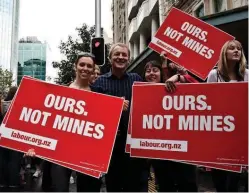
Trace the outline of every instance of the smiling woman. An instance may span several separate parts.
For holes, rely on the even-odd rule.
[[[189,192],[187,191],[195,192],[197,191],[196,176],[196,168],[195,166],[179,163],[167,160],[151,159],[150,162],[153,168],[155,173],[155,177],[157,181],[160,192],[174,192],[178,191],[183,192]],[[145,82],[158,83],[164,83],[164,72],[161,64],[156,61],[149,61],[145,66],[143,76]],[[172,106],[173,102],[168,100],[164,100],[163,103],[165,110],[169,110],[174,107]],[[159,117],[163,124],[166,121],[162,119],[168,119],[165,117]],[[163,125],[159,126],[154,126],[155,129],[162,129]],[[171,95],[166,95],[165,99]]]
[[[145,66],[145,71],[144,69],[143,77],[146,82],[161,83],[163,83],[163,76],[164,78],[162,66],[156,61],[149,61]]]
[[[99,87],[93,86],[90,85],[90,77],[94,71],[95,63],[95,57],[90,53],[84,53],[79,53],[75,61],[74,68],[76,73],[76,77],[74,81],[68,85],[71,89],[72,88],[91,91],[101,93],[103,93],[103,89]],[[72,171],[69,169],[56,164],[51,163],[46,161],[44,165],[43,178],[42,183],[43,191],[69,192],[69,182]],[[101,181],[90,176],[77,172],[77,192],[100,192]],[[102,126],[97,123],[94,127],[98,130],[97,133],[100,131],[99,135],[94,133],[92,134],[87,132],[92,124],[91,122],[86,122],[86,126],[84,120],[80,120],[74,119],[74,126],[78,127],[80,123],[84,122],[85,127],[80,128],[76,131],[71,128],[67,127],[67,124],[64,125],[66,129],[73,133],[81,134],[85,136],[92,137],[97,139],[103,137]],[[70,105],[74,104],[77,106],[76,101],[71,101],[69,106],[61,102],[59,109],[65,107],[65,109],[71,111],[75,109]],[[56,129],[61,130],[61,123],[63,122],[62,118],[58,115],[55,122],[54,127]],[[80,110],[82,114],[84,110],[84,101],[81,101],[78,105],[78,109],[76,114],[80,112]],[[30,149],[26,155],[31,157],[35,156],[35,149]],[[52,97],[48,99],[46,106],[52,107],[54,103],[51,103]],[[50,182],[47,181],[51,173]],[[52,185],[52,189],[47,186]],[[68,107],[70,106],[73,108]],[[57,177],[60,176],[60,178]]]
[[[95,56],[89,53],[80,53],[77,57],[74,67],[76,73],[76,77],[75,81],[71,84],[70,83],[69,87],[74,88],[87,90],[91,90],[89,83],[90,81],[91,76],[94,72],[95,66]]]

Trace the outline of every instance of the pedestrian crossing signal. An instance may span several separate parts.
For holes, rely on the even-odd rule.
[[[98,38],[92,38],[91,45],[91,53],[95,55],[96,60],[96,64],[99,66],[103,66],[105,63],[105,47],[104,38],[100,37]]]

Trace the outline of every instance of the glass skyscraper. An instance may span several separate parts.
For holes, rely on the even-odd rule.
[[[34,40],[34,36],[32,41],[29,37],[29,40],[20,40],[19,43],[19,48],[18,59],[19,57],[18,66],[18,71],[17,82],[18,86],[21,80],[24,75],[30,76],[41,80],[45,80],[46,78],[46,55],[47,45],[46,43],[42,43],[37,40]]]
[[[18,52],[18,40],[19,18],[19,0],[0,0],[0,67],[7,70],[12,71],[14,80],[16,81],[17,75]]]

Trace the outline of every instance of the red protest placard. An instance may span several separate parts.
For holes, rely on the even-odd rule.
[[[242,166],[234,165],[217,164],[208,163],[198,163],[199,166],[203,166],[204,167],[216,169],[228,171],[239,173],[243,172],[242,171]],[[192,163],[195,164],[197,163]]]
[[[50,160],[40,157],[42,159],[44,159],[54,163],[62,166],[76,171],[81,173],[89,175],[93,177],[98,178],[100,177],[101,173],[97,171],[88,169],[86,168],[70,165],[65,163],[61,163],[56,161]],[[7,112],[0,127],[1,127],[0,132],[0,141],[1,139],[1,131],[5,130],[5,125],[7,121],[9,114],[10,110],[12,107],[13,102],[15,101],[15,97],[14,96],[13,100],[12,100]],[[25,152],[24,152],[22,153],[27,153]],[[8,148],[7,146],[6,148]]]
[[[126,142],[125,151],[126,153],[130,153],[130,149],[131,139],[131,112],[130,115],[128,125],[127,135]],[[130,104],[132,105],[132,103]],[[132,108],[132,106],[130,107]]]
[[[232,165],[216,164],[209,163],[193,162],[180,162],[182,163],[189,164],[193,165],[206,167],[210,168],[223,170],[228,171],[234,172],[241,173],[242,169],[242,166]],[[125,151],[126,153],[130,153],[131,145],[131,140],[132,142],[131,135],[131,126],[129,121],[129,124],[127,136],[126,147]]]
[[[229,171],[234,172],[241,173],[242,169],[242,166],[232,165],[216,164],[209,163],[193,162],[182,162],[182,163],[195,165],[200,166],[212,168],[217,169]],[[130,113],[130,118],[129,120],[127,136],[125,152],[128,153],[130,153],[132,139],[131,136],[132,129],[131,122],[131,115]],[[131,108],[132,110],[132,105]]]
[[[41,157],[40,158],[56,164],[70,169],[84,174],[91,176],[95,178],[100,178],[101,174],[100,172],[86,168],[75,166],[69,164],[63,163],[56,161],[51,160]]]
[[[131,114],[133,105],[131,100],[130,111],[129,120],[128,124],[127,135],[126,142],[125,151],[126,153],[130,153],[131,136],[131,130],[132,126],[131,125],[131,121],[132,117],[131,117],[132,115]],[[134,82],[133,85],[140,85],[151,84],[153,83],[147,82]]]
[[[138,157],[167,159],[191,162],[212,163],[218,163],[234,165],[248,165],[248,132],[247,128],[248,122],[248,83],[224,83],[222,84],[181,84],[177,86],[177,90],[174,94],[166,93],[164,85],[137,85],[133,86],[133,103],[132,111],[131,156]],[[236,100],[236,102],[230,102]]]
[[[58,161],[51,160],[38,156],[36,156],[42,158],[40,159],[48,160],[48,161],[62,166],[73,170],[84,174],[89,175],[96,178],[99,178],[101,174],[100,172],[94,170],[90,170],[89,168],[80,167],[72,165],[66,163],[62,163]],[[2,131],[6,129],[4,122],[3,124],[1,124],[0,128],[0,132],[1,132]],[[9,149],[16,150],[14,149],[1,145],[1,146]],[[0,133],[0,141],[1,141],[1,136],[2,134]],[[23,153],[27,153],[27,151],[22,151]]]
[[[176,8],[172,8],[165,20],[153,38],[149,46],[152,49],[159,53],[163,51],[167,51],[167,57],[174,62],[184,67],[191,72],[203,80],[207,78],[209,71],[215,66],[219,59],[220,51],[222,47],[226,41],[234,39],[234,37],[222,31],[217,28],[198,19]]]
[[[37,155],[44,157],[51,160],[57,161],[75,166],[84,167],[106,173],[108,169],[109,163],[123,105],[123,99],[117,97],[113,97],[82,90],[72,89],[67,87],[50,84],[43,82],[24,78],[22,82],[7,121],[5,130],[1,130],[2,136],[0,145],[8,147],[25,152],[32,147],[36,150]]]
[[[62,163],[57,161],[51,160],[38,156],[36,157],[38,157],[45,160],[49,160],[48,161],[62,166],[73,170],[84,174],[89,175],[96,178],[99,178],[101,174],[99,171],[91,170],[89,168],[85,168],[71,165],[66,163]],[[6,128],[4,124],[1,124],[0,129],[1,131],[6,130]],[[10,149],[15,151],[17,149],[9,148],[8,146],[0,145],[2,147]],[[3,139],[1,136],[3,135],[0,132],[0,143],[2,138]],[[27,151],[25,152],[26,151],[22,151],[20,152],[27,153]]]
[[[234,172],[241,173],[242,169],[242,166],[233,165],[215,164],[210,163],[192,162],[182,162],[182,163],[195,165],[200,166],[212,168],[217,169],[229,171]],[[130,153],[131,141],[132,141],[131,136],[132,127],[131,122],[132,116],[131,118],[131,113],[130,114],[129,121],[128,125],[127,136],[125,152],[128,153]],[[132,85],[144,84],[142,85],[148,84],[146,83],[136,82]],[[131,103],[131,111],[132,113],[132,101]]]

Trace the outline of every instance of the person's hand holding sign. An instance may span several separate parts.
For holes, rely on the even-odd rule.
[[[162,51],[160,55],[161,60],[162,64],[162,68],[166,68],[169,67],[167,60],[167,53],[164,51]]]
[[[35,157],[36,155],[35,150],[33,149],[29,149],[28,152],[23,156],[26,157]]]
[[[171,93],[175,92],[176,88],[176,86],[174,82],[175,81],[173,81],[169,79],[165,82],[165,84],[166,90]]]
[[[123,111],[127,111],[129,107],[129,101],[128,100],[124,100]],[[122,98],[126,99],[123,97],[122,97]]]
[[[166,88],[168,92],[175,92],[176,88],[176,84],[174,83],[179,82],[184,83],[186,82],[184,76],[182,76],[187,74],[186,68],[179,66],[174,63],[168,63],[167,60],[167,53],[163,51],[162,51],[160,55],[162,62],[162,67],[164,70],[166,82],[165,83]]]
[[[168,63],[167,54],[165,51],[162,51],[160,55],[162,64],[162,68],[169,68],[169,70],[171,70],[180,71],[185,73],[186,71],[184,68],[179,66],[172,62]]]

